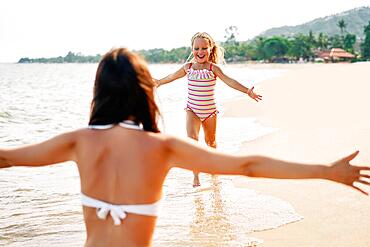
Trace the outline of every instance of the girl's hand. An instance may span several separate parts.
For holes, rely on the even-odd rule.
[[[362,174],[361,175],[361,171],[369,171],[370,167],[362,166],[354,166],[350,164],[350,161],[354,159],[358,155],[359,151],[356,151],[350,155],[339,160],[333,163],[331,167],[329,167],[330,170],[329,175],[329,179],[349,186],[357,190],[366,195],[368,195],[368,193],[364,191],[354,184],[355,182],[367,185],[370,185],[370,182],[366,181],[365,178],[369,179],[370,175]]]
[[[159,87],[159,85],[160,87],[159,80],[152,78],[153,82],[154,82],[154,86],[157,87]]]
[[[255,100],[257,102],[260,100],[262,100],[262,96],[257,94],[254,92],[253,93],[254,87],[254,86],[247,91],[248,96]]]

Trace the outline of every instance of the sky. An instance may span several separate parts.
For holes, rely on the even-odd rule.
[[[103,54],[114,47],[126,47],[130,49],[146,49],[159,48],[170,49],[185,46],[189,46],[192,35],[199,31],[206,31],[217,41],[224,41],[225,29],[230,26],[237,26],[239,34],[237,40],[249,40],[269,28],[287,25],[298,25],[312,20],[316,18],[328,16],[361,6],[370,6],[370,0],[257,0],[253,1],[243,0],[186,0],[182,1],[172,0],[66,0],[0,0],[0,62],[16,62],[22,57],[34,58],[64,56],[70,51],[87,55]]]

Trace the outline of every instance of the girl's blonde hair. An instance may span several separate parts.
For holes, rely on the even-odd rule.
[[[209,45],[211,49],[209,60],[213,63],[220,63],[224,64],[225,63],[224,56],[224,48],[222,47],[217,43],[214,40],[208,33],[204,32],[197,32],[191,39],[191,48],[193,47],[194,41],[197,38],[202,38],[208,41]],[[191,53],[188,58],[187,61],[192,60],[194,59],[193,54],[194,53]]]

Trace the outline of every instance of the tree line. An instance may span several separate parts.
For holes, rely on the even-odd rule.
[[[355,61],[364,60],[362,61],[370,60],[370,21],[364,28],[364,41],[358,40],[356,35],[347,32],[346,27],[347,25],[343,19],[338,22],[338,35],[330,36],[324,33],[315,34],[311,31],[307,34],[297,34],[291,37],[282,36],[264,37],[260,36],[250,41],[237,41],[238,30],[236,26],[231,26],[225,29],[225,41],[221,43],[225,50],[225,58],[226,62],[260,61],[275,62],[297,61],[302,59],[306,61],[311,61],[315,59],[317,52],[327,50],[334,48],[341,48],[356,56]],[[159,48],[146,50],[137,50],[149,63],[184,63],[188,58],[191,52],[191,47],[181,47],[168,50]],[[21,58],[18,63],[96,63],[100,61],[102,55],[88,56],[84,56],[78,53],[69,52],[65,57],[47,58],[38,58],[34,59],[26,58]]]
[[[80,53],[74,53],[70,51],[66,56],[62,57],[62,56],[51,58],[27,58],[29,57],[22,58],[17,62],[20,63],[97,63],[101,60],[101,55],[98,54],[94,56],[91,55],[87,56],[83,55]]]
[[[225,51],[225,58],[226,62],[260,61],[276,62],[295,61],[302,59],[306,61],[312,61],[316,56],[319,51],[324,51],[333,48],[341,48],[350,53],[356,56],[355,60],[370,60],[370,21],[364,28],[364,41],[358,40],[356,35],[347,32],[346,27],[347,25],[344,20],[340,20],[337,25],[339,29],[338,35],[330,36],[322,32],[316,35],[311,31],[307,34],[297,34],[291,37],[282,36],[264,37],[260,36],[250,41],[237,41],[238,30],[236,26],[230,26],[225,31],[225,37],[226,41],[221,43]],[[170,50],[159,49],[141,50],[139,51],[148,62],[153,63],[182,63],[186,61],[191,51],[191,47],[183,47]]]

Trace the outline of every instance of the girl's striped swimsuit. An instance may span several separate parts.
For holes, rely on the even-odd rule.
[[[192,68],[192,63],[187,70],[188,86],[188,91],[187,110],[191,110],[201,121],[204,121],[210,117],[215,115],[218,113],[214,97],[214,91],[216,83],[216,77],[212,70],[212,62],[209,69],[196,70]]]

